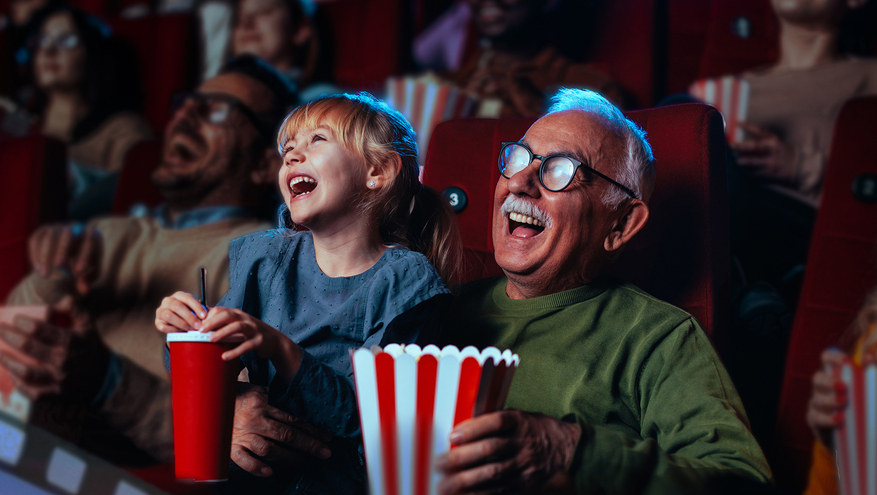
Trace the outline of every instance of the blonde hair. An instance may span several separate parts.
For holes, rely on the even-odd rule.
[[[399,244],[424,254],[435,267],[446,284],[458,282],[461,272],[462,245],[454,213],[447,201],[440,193],[420,183],[415,132],[402,115],[368,93],[340,94],[324,96],[297,108],[287,116],[280,128],[277,142],[281,155],[287,141],[300,129],[311,129],[321,125],[327,125],[345,148],[358,154],[368,165],[382,168],[393,167],[397,159],[401,159],[401,169],[386,186],[375,190],[364,188],[357,205],[375,222],[382,240],[388,244]]]

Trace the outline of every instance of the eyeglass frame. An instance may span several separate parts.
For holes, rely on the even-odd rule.
[[[502,142],[497,161],[498,167],[501,175],[507,179],[512,179],[505,174],[504,168],[502,162],[502,158],[504,150],[512,145],[520,146],[530,154],[530,159],[527,165],[518,172],[522,171],[531,165],[536,158],[540,159],[539,174],[539,181],[543,188],[552,192],[559,192],[564,190],[572,183],[579,168],[584,168],[595,175],[604,179],[618,187],[627,194],[630,198],[639,200],[640,199],[634,191],[602,173],[594,169],[581,161],[563,154],[554,154],[546,156],[536,155],[526,144],[519,142]],[[544,165],[549,159],[559,157],[568,159],[574,164],[574,168],[566,185],[556,190],[552,189],[545,185],[543,179]]]
[[[238,109],[254,126],[263,138],[264,137],[270,141],[274,139],[274,133],[257,114],[244,103],[231,95],[214,93],[207,93],[184,91],[173,93],[171,106],[173,111],[180,110],[188,101],[192,101],[197,105],[211,99],[216,100],[223,101],[229,104],[232,110]],[[228,116],[221,122],[215,123],[206,119],[197,111],[198,118],[212,125],[226,126]]]
[[[66,32],[56,36],[52,36],[40,34],[31,38],[32,48],[47,50],[53,48],[58,51],[71,51],[83,45],[83,41],[81,36],[74,32]],[[71,39],[75,40],[75,44],[69,45],[59,43],[63,40],[66,41]],[[45,41],[47,40],[51,41],[48,43]]]

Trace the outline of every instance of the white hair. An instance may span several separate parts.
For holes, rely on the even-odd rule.
[[[619,109],[599,94],[593,91],[583,89],[561,88],[552,98],[553,103],[547,114],[570,110],[584,111],[600,118],[600,123],[624,141],[626,152],[622,163],[617,165],[615,180],[632,190],[641,199],[647,203],[654,186],[655,174],[654,159],[651,147],[646,138],[646,132],[635,123],[625,117]],[[629,195],[619,188],[610,186],[602,199],[604,204],[612,208],[617,208]]]

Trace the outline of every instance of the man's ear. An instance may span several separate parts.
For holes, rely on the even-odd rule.
[[[402,163],[401,156],[397,153],[393,153],[391,158],[382,164],[369,166],[366,180],[370,188],[379,188],[390,184],[397,175],[401,174]],[[370,185],[374,182],[374,186]]]
[[[250,180],[255,185],[263,185],[272,183],[277,181],[279,170],[283,163],[283,161],[276,150],[269,146],[263,152],[257,165],[250,173]]]
[[[643,201],[636,199],[632,199],[628,204],[622,207],[623,211],[613,223],[610,232],[604,240],[604,249],[610,253],[620,249],[644,227],[648,220],[649,216],[649,210],[647,205]]]

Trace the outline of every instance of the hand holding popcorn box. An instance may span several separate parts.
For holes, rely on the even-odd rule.
[[[749,104],[750,88],[748,81],[732,76],[726,76],[718,79],[705,79],[694,82],[689,91],[692,96],[716,108],[722,114],[725,125],[726,137],[729,143],[739,143],[745,139],[745,133],[738,122],[746,122]]]
[[[425,495],[434,493],[440,476],[432,469],[436,456],[450,450],[449,434],[456,425],[475,416],[500,409],[504,404],[519,357],[508,350],[502,352],[491,346],[480,352],[472,346],[459,350],[456,346],[437,347],[431,344],[422,349],[416,345],[390,344],[386,348],[358,349],[352,356],[367,468],[371,493],[377,495]]]
[[[842,493],[846,495],[877,495],[877,365],[873,361],[863,366],[848,362],[831,370],[835,377],[843,381],[848,389],[849,402],[845,414],[845,421],[835,432],[835,444],[837,465]]]

